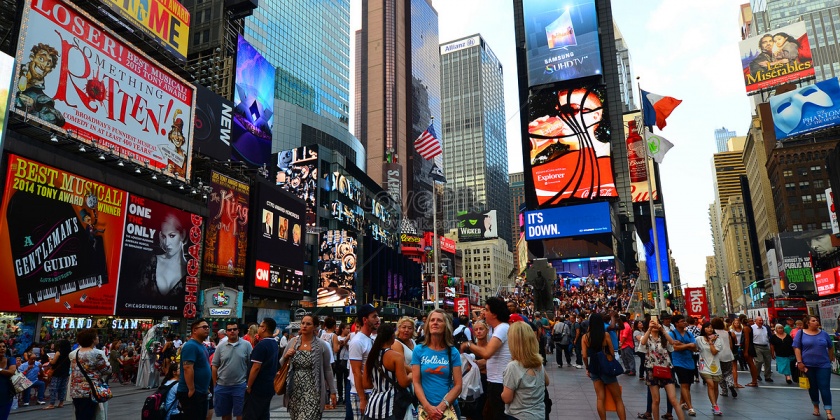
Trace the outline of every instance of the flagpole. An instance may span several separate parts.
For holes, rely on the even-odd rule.
[[[439,266],[438,237],[436,228],[437,226],[437,220],[436,216],[437,212],[436,197],[437,194],[436,189],[437,181],[432,180],[432,190],[433,198],[432,202],[433,212],[433,248],[434,256],[433,254],[434,274],[434,308],[439,310],[439,289],[438,276]]]
[[[637,77],[637,85],[639,92],[640,103],[641,105],[643,138],[645,154],[645,163],[647,171],[647,182],[649,197],[648,201],[650,213],[653,236],[653,243],[655,254],[656,264],[658,279],[659,305],[660,312],[665,310],[666,306],[666,302],[664,294],[664,278],[661,266],[661,262],[656,221],[654,199],[654,192],[651,181],[652,173],[649,169],[649,158],[647,137],[647,133],[644,122],[644,100],[640,86],[639,77]]]

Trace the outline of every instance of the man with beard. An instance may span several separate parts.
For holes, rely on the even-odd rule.
[[[750,74],[754,76],[759,70],[765,71],[769,69],[770,64],[773,60],[773,55],[772,51],[773,47],[773,38],[769,33],[760,38],[759,43],[760,54],[749,63]]]

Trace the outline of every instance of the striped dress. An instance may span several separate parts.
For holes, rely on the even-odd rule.
[[[389,417],[393,414],[394,393],[394,388],[392,382],[396,382],[396,378],[395,373],[386,369],[382,366],[382,362],[385,352],[390,351],[390,348],[380,350],[379,359],[380,367],[372,370],[373,389],[368,399],[365,412],[365,416],[372,419],[385,419]]]

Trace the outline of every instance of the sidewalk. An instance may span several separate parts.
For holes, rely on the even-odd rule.
[[[131,384],[123,385],[115,384],[117,385],[111,387],[112,394],[114,399],[121,397],[142,393],[151,394],[153,390],[139,388]],[[28,406],[19,406],[18,408],[11,411],[11,415],[43,410],[48,404],[44,405],[39,405],[33,402]],[[72,408],[72,400],[68,397],[64,403],[64,405]],[[45,413],[53,414],[55,410],[46,410]],[[47,394],[46,402],[49,402],[49,395]]]

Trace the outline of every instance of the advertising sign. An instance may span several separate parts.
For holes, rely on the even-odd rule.
[[[798,295],[811,293],[815,292],[814,274],[812,270],[811,249],[809,245],[809,241],[803,237],[803,232],[785,233],[780,233],[778,238],[781,246],[776,248],[777,255],[781,255],[780,276],[782,279],[785,292]]]
[[[468,316],[469,312],[470,305],[468,297],[456,297],[454,301],[455,310],[458,316]]]
[[[357,267],[357,250],[358,244],[355,233],[347,230],[327,230],[322,235],[320,243],[318,266],[320,281],[318,292],[318,307],[341,306],[347,306],[353,304],[355,300],[355,275]]]
[[[249,184],[229,177],[211,170],[211,191],[208,204],[209,217],[205,240],[204,260],[203,273],[224,277],[244,278],[244,271],[247,264],[246,259],[248,243],[247,227],[249,216]]]
[[[591,199],[618,196],[612,170],[610,127],[606,106],[606,89],[600,85],[563,90],[545,91],[532,95],[529,100],[529,141],[522,146],[527,151],[526,170],[530,170],[537,203],[541,207],[555,206],[570,198]]]
[[[523,2],[529,87],[601,74],[602,70],[599,45],[597,12],[594,0],[573,0],[565,2],[559,2],[555,0],[529,0]]]
[[[441,252],[445,252],[455,254],[456,250],[456,244],[454,240],[445,237],[441,235],[438,238],[438,246]],[[424,232],[424,236],[423,240],[425,247],[434,247],[433,239],[434,241],[432,232]]]
[[[836,77],[788,92],[770,97],[769,103],[775,130],[776,138],[780,140],[834,126],[840,124],[840,81]]]
[[[103,0],[104,4],[140,29],[149,36],[153,38],[167,50],[181,60],[186,60],[189,37],[190,13],[180,2],[172,0]]]
[[[305,146],[294,149],[283,151],[278,154],[276,184],[304,201],[306,205],[306,226],[316,226],[316,210],[318,182],[318,146]],[[349,188],[346,181],[336,186],[343,192]]]
[[[669,259],[670,254],[667,245],[667,233],[664,218],[656,217],[656,224],[658,244],[662,272],[662,279],[663,283],[671,283]],[[652,229],[647,232],[648,237],[644,242],[646,261],[646,265],[651,283],[659,283],[659,277],[655,255],[656,251],[653,244],[653,232]]]
[[[836,268],[815,273],[815,280],[818,296],[825,296],[837,293],[838,292],[837,287],[838,275],[840,275],[840,267],[834,267]]]
[[[830,219],[831,227],[832,234],[836,236],[840,234],[840,224],[838,224],[838,220],[837,213],[834,200],[832,188],[827,188],[825,191],[826,200]]]
[[[420,236],[403,233],[401,235],[401,240],[402,250],[405,251],[409,250],[410,251],[423,250],[422,238]]]
[[[764,33],[758,36],[749,38],[739,43],[742,69],[747,93],[755,92],[808,77],[814,77],[815,73],[809,41],[806,32],[806,26],[804,22],[797,22],[790,25],[782,27],[770,33]]]
[[[383,163],[383,178],[385,181],[385,189],[386,191],[396,203],[402,203],[401,197],[402,195],[402,165],[397,163]]]
[[[772,282],[773,292],[774,296],[778,296],[782,294],[782,291],[780,279],[779,265],[776,254],[776,250],[772,248],[768,248],[766,253],[766,257],[768,266],[768,273]]]
[[[687,315],[694,317],[698,319],[710,320],[709,310],[709,306],[705,288],[699,287],[695,288],[684,288],[685,306]]]
[[[98,148],[111,150],[113,154],[162,170],[167,175],[188,178],[190,173],[192,143],[194,88],[174,73],[152,61],[141,51],[134,48],[73,6],[60,0],[26,1],[18,51],[14,93],[16,113],[87,142],[96,142]]]
[[[258,219],[251,223],[251,248],[254,260],[254,287],[264,289],[298,294],[303,293],[304,248],[302,242],[305,207],[302,201],[288,192],[260,181],[257,185],[257,194],[252,206],[253,210],[252,218]]]
[[[192,318],[197,314],[198,284],[201,260],[200,256],[203,239],[203,217],[142,197],[131,195],[128,199],[125,234],[122,246],[122,258],[116,308],[116,315],[170,316]]]
[[[657,187],[652,160],[646,160],[644,146],[642,117],[640,111],[622,115],[626,136],[626,140],[631,187],[631,194],[632,202],[637,203],[648,203],[650,196],[647,180],[649,176],[654,176],[651,180],[651,185],[654,189],[654,201],[658,202],[659,198],[656,189]],[[635,125],[635,134],[631,132],[631,125]]]
[[[496,210],[492,210],[481,213],[461,211],[457,212],[458,224],[458,241],[473,241],[494,238],[498,238],[498,231],[497,214]]]
[[[237,289],[222,286],[218,286],[202,291],[202,318],[242,318],[242,296],[244,293],[241,286]]]
[[[233,103],[200,85],[196,85],[196,107],[194,121],[194,151],[223,162],[231,158],[231,129],[233,114]]]
[[[10,56],[0,52],[0,149],[2,149],[6,125],[6,121],[9,105],[10,91],[10,87],[15,66],[14,59]]]
[[[530,211],[525,213],[525,240],[535,240],[607,233],[612,232],[612,226],[610,214],[610,206],[608,202],[600,202],[596,203],[576,205],[542,210]]]
[[[3,281],[7,298],[0,300],[0,310],[12,312],[34,312],[59,314],[82,313],[92,315],[113,315],[128,193],[71,173],[14,155],[9,155],[4,197],[0,209],[0,277]]]
[[[259,166],[270,163],[274,100],[275,68],[240,34],[238,40],[234,101],[234,121],[232,133],[233,139],[233,158],[253,166]]]
[[[463,49],[472,47],[476,46],[480,46],[480,35],[471,37],[440,46],[440,55],[443,55],[459,51]]]

